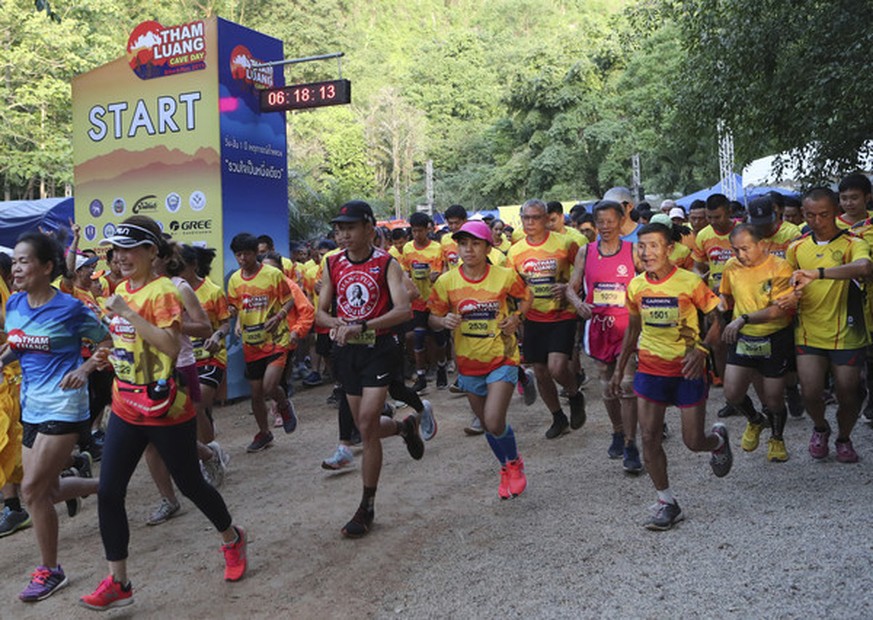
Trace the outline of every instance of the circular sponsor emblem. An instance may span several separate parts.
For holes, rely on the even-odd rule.
[[[176,213],[179,209],[181,205],[181,198],[179,194],[174,192],[171,192],[166,196],[165,201],[165,206],[168,212],[172,213]]]
[[[620,264],[617,268],[617,272],[618,276],[623,277],[627,276],[628,272],[627,266],[624,264]]]
[[[116,231],[116,226],[112,223],[108,223],[103,226],[102,232],[105,239],[114,235]]]
[[[102,216],[104,208],[102,203],[98,198],[90,202],[89,211],[92,217],[96,218]]]
[[[97,231],[96,226],[90,224],[85,226],[84,231],[85,238],[90,241],[93,241],[96,237]]]
[[[344,315],[351,318],[368,317],[375,308],[379,298],[380,292],[375,279],[367,273],[355,271],[342,276],[337,286],[338,292],[337,298],[339,307]]]
[[[189,201],[189,205],[193,211],[200,211],[204,209],[206,205],[206,198],[205,193],[199,190],[195,190],[190,194]]]
[[[120,197],[113,200],[112,206],[112,210],[114,214],[118,216],[123,215],[126,209],[126,203],[123,198]]]

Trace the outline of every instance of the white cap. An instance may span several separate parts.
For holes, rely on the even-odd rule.
[[[669,216],[672,220],[672,218],[680,218],[684,220],[686,216],[685,210],[681,207],[673,207],[669,212]]]

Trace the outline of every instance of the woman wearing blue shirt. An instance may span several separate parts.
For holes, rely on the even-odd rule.
[[[42,562],[33,573],[30,583],[19,596],[22,601],[33,602],[46,598],[69,583],[57,560],[58,520],[53,504],[97,492],[97,481],[78,477],[59,478],[81,434],[90,432],[87,378],[102,356],[94,355],[87,363],[82,362],[81,349],[83,337],[108,347],[108,331],[84,304],[52,287],[51,282],[62,272],[64,264],[62,251],[54,239],[44,234],[27,233],[20,237],[14,251],[12,273],[15,288],[21,292],[10,297],[6,307],[7,349],[0,359],[2,363],[16,356],[20,362],[23,378],[21,394],[22,422],[24,427],[22,495],[31,513]]]

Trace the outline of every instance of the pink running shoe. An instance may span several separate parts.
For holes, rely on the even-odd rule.
[[[854,463],[858,462],[859,458],[850,439],[844,441],[837,440],[835,443],[836,453],[836,461],[843,463]]]
[[[512,496],[510,489],[509,472],[507,466],[505,465],[500,468],[500,483],[498,489],[498,494],[501,500],[510,499]]]
[[[512,497],[517,497],[525,490],[527,481],[524,471],[524,462],[520,456],[514,460],[510,461],[505,465],[509,475],[509,486]]]
[[[829,453],[829,449],[828,445],[830,434],[830,427],[826,431],[820,432],[814,428],[809,443],[809,452],[812,457],[819,460],[827,457]]]

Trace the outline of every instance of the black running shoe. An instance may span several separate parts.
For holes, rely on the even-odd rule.
[[[570,427],[575,430],[580,428],[584,425],[586,420],[585,401],[584,394],[579,390],[576,395],[569,398],[569,405],[571,413],[570,422]]]
[[[678,522],[685,518],[678,503],[667,503],[659,501],[654,515],[645,523],[645,527],[650,530],[657,531],[665,531],[671,529]]]
[[[360,506],[352,518],[342,529],[341,532],[344,537],[353,539],[365,536],[369,531],[374,519],[374,511],[369,511]]]
[[[401,435],[407,447],[409,453],[412,458],[419,461],[423,456],[425,448],[424,443],[419,433],[418,424],[417,419],[415,415],[409,415],[404,420],[402,424]]]
[[[569,423],[565,415],[555,416],[553,423],[546,432],[545,435],[547,439],[553,439],[569,432]]]
[[[416,379],[411,388],[414,392],[421,393],[426,389],[427,383],[426,375],[422,374],[417,374]]]
[[[448,387],[447,375],[447,371],[445,366],[438,366],[436,376],[436,386],[438,390],[442,390]]]

